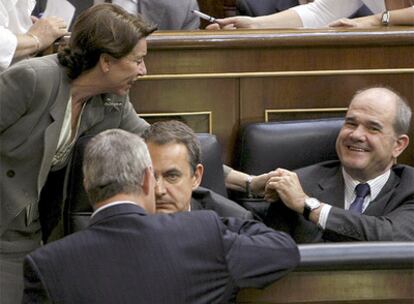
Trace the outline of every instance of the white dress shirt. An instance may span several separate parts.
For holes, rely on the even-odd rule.
[[[17,45],[17,39],[16,35],[26,33],[29,28],[31,27],[32,23],[30,16],[36,2],[35,0],[0,0],[0,72],[6,69],[12,62]]]
[[[391,173],[390,169],[381,175],[373,179],[366,182],[370,187],[370,193],[365,197],[362,210],[364,212],[369,205],[378,195],[388,180]],[[354,200],[356,196],[355,189],[360,182],[354,179],[342,168],[342,172],[344,180],[344,187],[345,185],[344,194],[344,209],[348,210],[351,204]],[[326,223],[332,206],[327,201],[322,208],[319,217],[318,226],[323,229],[326,227]]]
[[[117,201],[110,203],[106,204],[95,210],[91,216],[91,218],[95,216],[98,212],[102,212],[101,211],[110,207],[122,204],[130,204],[137,205],[137,204],[131,201]]]
[[[364,4],[375,14],[385,11],[385,4],[383,0],[315,0],[314,2],[304,5],[300,5],[293,8],[300,17],[305,28],[315,28],[327,26],[330,23],[341,18],[350,16],[354,13]]]

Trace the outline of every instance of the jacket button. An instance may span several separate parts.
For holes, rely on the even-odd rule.
[[[12,170],[8,170],[6,173],[7,176],[11,178],[15,176],[15,172]]]

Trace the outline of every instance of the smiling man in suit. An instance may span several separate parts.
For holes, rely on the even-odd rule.
[[[274,176],[268,181],[266,189],[266,198],[273,202],[270,206],[265,222],[271,227],[289,232],[297,242],[350,241],[414,241],[414,167],[397,164],[397,158],[409,144],[408,134],[412,112],[403,98],[389,88],[373,87],[356,93],[350,104],[344,122],[336,141],[336,150],[340,161],[325,162],[292,172],[282,169],[277,169]]]
[[[260,222],[230,218],[222,221],[214,211],[183,212],[174,214],[155,214],[154,188],[155,184],[150,156],[143,140],[137,135],[113,128],[98,134],[87,144],[83,165],[84,185],[95,211],[92,215],[89,226],[82,230],[38,249],[27,256],[24,263],[25,283],[23,303],[114,303],[227,303],[239,288],[252,287],[261,288],[285,275],[299,263],[299,253],[296,245],[286,233],[273,231]]]

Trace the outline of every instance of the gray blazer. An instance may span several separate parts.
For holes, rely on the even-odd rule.
[[[414,168],[406,165],[397,165],[392,168],[390,178],[376,198],[362,214],[356,214],[344,209],[344,183],[341,168],[339,161],[330,161],[300,169],[297,172],[305,193],[333,206],[330,211],[326,225],[326,229],[322,231],[313,223],[305,220],[303,216],[289,209],[281,202],[272,203],[269,208],[265,223],[274,228],[289,232],[298,243],[333,241],[414,241]]]
[[[0,126],[1,155],[0,160],[1,168],[0,205],[1,215],[0,234],[7,230],[10,223],[18,215],[30,204],[36,209],[41,189],[44,185],[51,167],[51,162],[55,152],[63,121],[64,115],[70,96],[70,79],[66,76],[65,69],[58,62],[56,55],[42,57],[23,61],[14,65],[0,75],[0,103],[1,107]],[[148,125],[144,120],[138,117],[127,96],[119,96],[109,94],[92,97],[85,106],[81,119],[78,135],[95,134],[110,128],[118,128],[137,133],[143,131]]]
[[[158,30],[187,30],[198,29],[200,25],[199,17],[192,13],[191,10],[199,10],[198,4],[196,0],[173,0],[175,1],[167,0],[138,0],[138,12],[142,14],[147,20],[158,25]]]

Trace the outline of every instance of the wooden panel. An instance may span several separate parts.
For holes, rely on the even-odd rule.
[[[138,113],[166,113],[200,111],[212,111],[212,131],[218,138],[223,147],[223,151],[232,151],[235,138],[231,138],[229,135],[232,129],[239,124],[239,102],[238,80],[232,79],[209,79],[204,81],[190,80],[163,80],[159,81],[143,80],[136,82],[130,93],[131,101]],[[230,158],[225,160],[230,161]]]
[[[137,83],[131,92],[137,111],[154,112],[194,111],[213,111],[213,131],[224,146],[227,163],[231,162],[235,138],[241,123],[263,121],[265,109],[345,107],[356,90],[371,85],[380,84],[394,87],[409,99],[410,105],[414,109],[414,27],[388,27],[369,30],[330,29],[320,30],[269,30],[203,31],[156,33],[148,38],[148,52],[146,63],[149,75]],[[409,148],[399,160],[414,166],[414,129],[409,132],[412,140]]]
[[[315,271],[303,272],[297,271],[292,273],[262,290],[254,289],[247,289],[243,290],[238,294],[237,303],[266,303],[315,304],[352,303],[394,303],[396,304],[413,303],[414,299],[414,273],[412,269],[396,269],[392,270],[356,270],[338,271]]]
[[[211,16],[213,16],[217,18],[221,18],[225,16],[224,5],[223,0],[198,0],[199,7],[201,11]],[[205,20],[201,19],[200,22],[201,20],[200,28],[204,28],[210,23]]]

